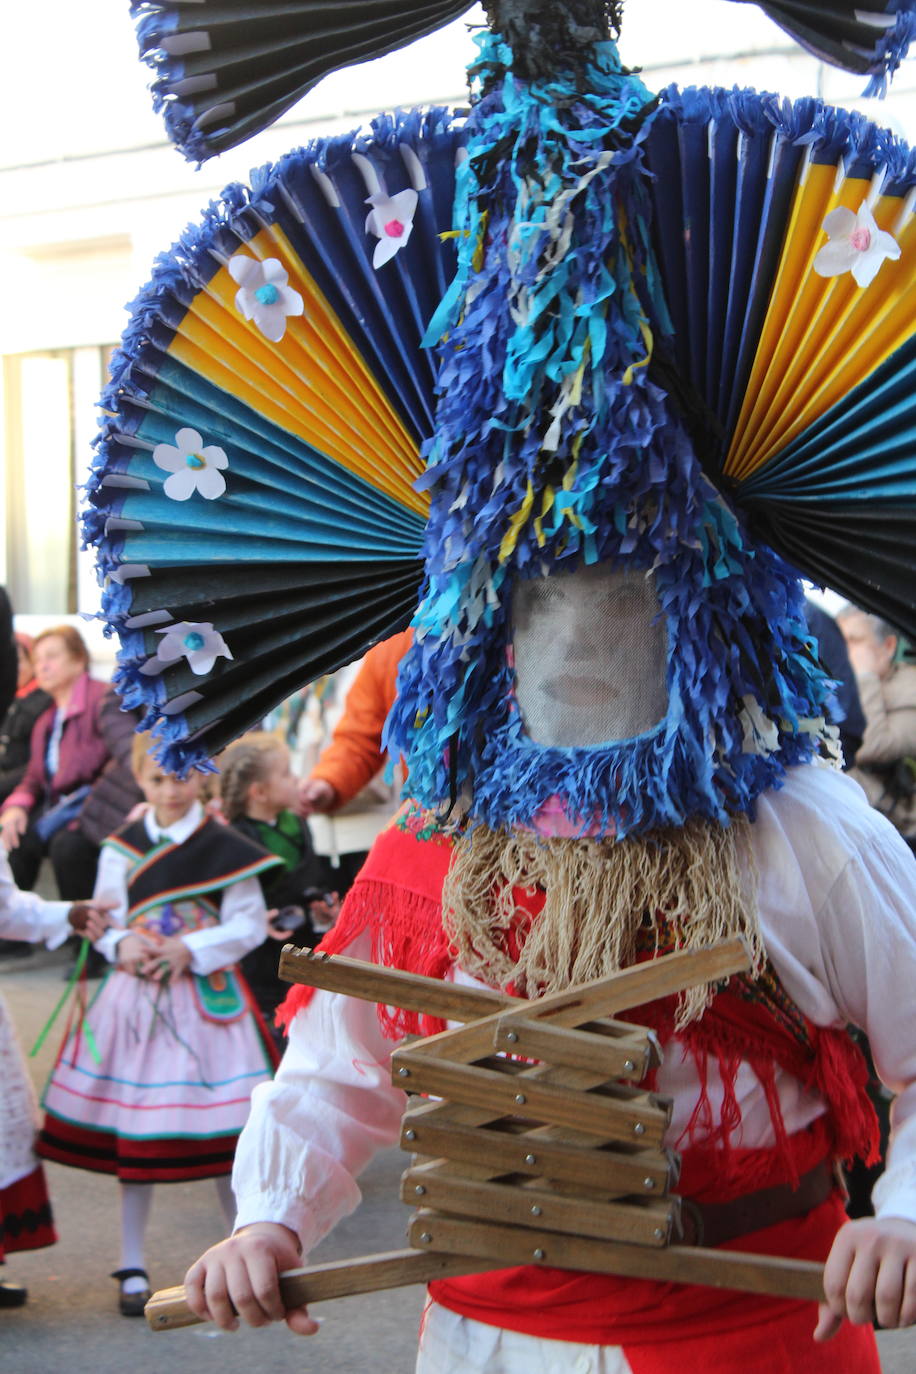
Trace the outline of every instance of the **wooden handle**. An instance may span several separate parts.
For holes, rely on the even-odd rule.
[[[491,1260],[405,1249],[363,1258],[307,1267],[286,1272],[280,1278],[280,1292],[287,1309],[339,1297],[427,1282],[440,1278],[470,1273],[492,1268]],[[184,1287],[179,1286],[155,1292],[145,1306],[145,1317],[153,1331],[173,1330],[201,1323],[202,1319],[195,1315],[187,1305]]]

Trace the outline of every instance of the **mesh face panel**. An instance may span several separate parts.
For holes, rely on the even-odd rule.
[[[555,747],[594,746],[639,735],[656,726],[667,714],[667,636],[651,576],[642,571],[620,571],[605,564],[516,583],[512,606],[516,696],[528,737],[538,744]]]

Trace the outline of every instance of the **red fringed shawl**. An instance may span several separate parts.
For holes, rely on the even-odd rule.
[[[677,1038],[695,1060],[702,1092],[683,1139],[676,1143],[683,1157],[678,1192],[699,1201],[723,1201],[798,1178],[827,1157],[877,1159],[878,1125],[864,1090],[868,1072],[862,1055],[843,1030],[815,1027],[787,997],[770,968],[759,979],[733,978],[700,1020],[679,1031]],[[435,1283],[430,1290],[436,1300],[470,1317],[543,1337],[625,1346],[635,1374],[653,1374],[667,1367],[656,1352],[668,1341],[692,1338],[699,1342],[696,1366],[677,1359],[678,1374],[719,1364],[708,1341],[714,1331],[720,1348],[725,1334],[764,1321],[789,1331],[814,1328],[809,1307],[777,1300],[542,1268],[523,1268]],[[365,931],[371,932],[372,959],[383,965],[441,978],[452,968],[455,955],[441,926],[441,893],[453,847],[426,814],[408,804],[377,840],[333,928],[318,947],[330,953],[344,952]],[[844,1214],[835,1198],[805,1217],[743,1239],[732,1247],[824,1259]],[[740,1063],[749,1063],[766,1093],[776,1138],[776,1149],[742,1149],[731,1143],[741,1118],[735,1088]],[[781,1113],[775,1084],[779,1067],[825,1098],[829,1111],[807,1129],[789,1137]],[[834,1363],[820,1364],[820,1350],[806,1338],[806,1370],[877,1371],[870,1334],[844,1328],[845,1334],[823,1349]],[[441,1020],[380,1005],[378,1013],[386,1035],[433,1034],[445,1028]],[[627,1019],[654,1028],[664,1046],[674,1035],[675,998],[627,1010]],[[295,986],[277,1014],[285,1025],[309,1002],[313,989]],[[714,1120],[708,1088],[709,1064],[718,1068],[725,1095],[718,1122]],[[521,912],[535,920],[541,901],[520,889],[516,894]],[[796,1365],[775,1363],[768,1369],[794,1369]]]
[[[778,1066],[821,1095],[830,1106],[832,1154],[845,1159],[857,1154],[870,1163],[877,1159],[877,1124],[864,1090],[868,1071],[861,1053],[843,1030],[815,1027],[787,997],[770,968],[760,979],[734,978],[700,1020],[679,1032],[677,1037],[695,1059],[703,1088],[688,1131],[686,1142],[716,1155],[717,1196],[721,1201],[723,1184],[731,1197],[766,1185],[755,1166],[750,1179],[728,1146],[739,1119],[734,1087],[740,1062],[748,1062],[764,1087],[785,1173],[792,1180],[797,1168],[790,1158],[776,1092],[775,1071]],[[451,860],[452,842],[414,803],[407,803],[379,837],[347,898],[336,923],[317,948],[332,954],[344,952],[362,933],[371,933],[371,959],[381,965],[439,978],[447,976],[456,955],[442,927],[441,889]],[[380,1022],[388,1038],[437,1033],[446,1027],[441,1019],[379,1005]],[[627,1010],[628,1020],[653,1027],[663,1045],[674,1036],[674,998]],[[286,1026],[309,1001],[314,990],[297,984],[277,1012],[278,1024]],[[726,1092],[720,1119],[714,1123],[706,1084],[710,1060],[717,1066]],[[518,888],[515,895],[521,913],[535,920],[543,897]],[[722,1177],[723,1153],[731,1153],[736,1177]],[[674,940],[662,933],[660,950],[672,949]],[[655,947],[657,921],[651,923],[651,945]]]
[[[843,1029],[815,1027],[792,1003],[769,967],[760,979],[733,978],[700,1020],[678,1032],[678,1039],[696,1061],[702,1092],[684,1141],[696,1154],[696,1187],[681,1191],[702,1199],[707,1176],[715,1178],[716,1199],[721,1201],[771,1184],[760,1172],[762,1161],[742,1162],[742,1152],[730,1149],[730,1139],[740,1121],[734,1083],[741,1061],[748,1063],[759,1079],[767,1098],[777,1140],[778,1178],[793,1181],[810,1166],[793,1158],[779,1108],[775,1079],[777,1066],[823,1097],[830,1109],[829,1154],[845,1160],[857,1155],[869,1163],[877,1162],[878,1124],[865,1092],[868,1070],[861,1053]],[[365,931],[371,934],[371,959],[381,965],[443,979],[454,963],[455,953],[442,927],[441,889],[451,860],[452,842],[414,803],[407,803],[376,841],[334,925],[317,948],[332,954],[344,952]],[[442,1019],[379,1005],[378,1015],[388,1038],[439,1033],[446,1027]],[[628,1010],[626,1019],[655,1029],[663,1046],[674,1037],[674,997]],[[279,1025],[288,1026],[294,1015],[309,1003],[314,989],[294,985],[276,1014]],[[707,1084],[710,1061],[718,1067],[725,1094],[719,1122],[713,1122]],[[515,894],[519,910],[534,920],[544,897],[519,888]],[[662,933],[660,950],[673,948],[673,940]],[[656,936],[654,921],[650,940],[654,949]]]

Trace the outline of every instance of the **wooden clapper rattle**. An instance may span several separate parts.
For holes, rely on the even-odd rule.
[[[286,1307],[481,1270],[536,1264],[816,1300],[823,1299],[823,1266],[819,1263],[678,1244],[680,1200],[671,1190],[678,1180],[678,1158],[661,1144],[671,1115],[670,1101],[636,1086],[661,1059],[652,1031],[615,1019],[619,1012],[700,984],[715,982],[750,968],[747,947],[737,938],[701,950],[677,952],[533,1002],[286,946],[281,957],[281,978],[462,1023],[458,1029],[407,1042],[392,1054],[392,1080],[412,1095],[402,1123],[401,1145],[415,1155],[402,1180],[402,1200],[419,1207],[408,1226],[409,1249],[292,1270],[280,1277]],[[145,1310],[154,1331],[195,1324],[179,1287],[154,1293]]]

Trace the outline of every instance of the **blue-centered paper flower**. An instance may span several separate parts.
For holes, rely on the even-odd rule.
[[[246,320],[252,320],[263,335],[273,342],[281,342],[286,331],[287,316],[298,316],[304,314],[304,302],[300,293],[288,285],[288,273],[279,260],[272,258],[261,262],[243,253],[237,253],[227,263],[230,274],[240,287],[235,297],[236,307]]]
[[[226,491],[226,482],[220,470],[228,468],[228,457],[223,449],[214,445],[204,445],[202,437],[197,430],[186,427],[175,432],[175,445],[159,444],[154,448],[152,456],[156,465],[170,474],[163,484],[164,495],[172,499],[182,501],[189,499],[195,491],[208,500],[217,499]]]
[[[212,669],[217,657],[221,656],[231,660],[233,656],[221,634],[209,623],[182,622],[158,631],[163,637],[158,646],[155,659],[143,671],[157,672],[184,657],[195,675],[207,675]]]

